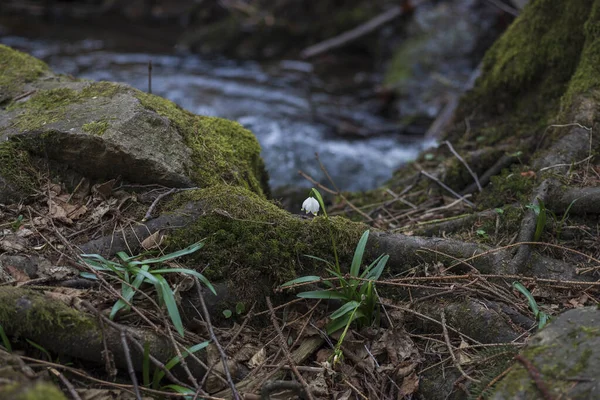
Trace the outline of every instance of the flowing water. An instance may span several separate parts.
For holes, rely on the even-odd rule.
[[[313,156],[317,153],[340,190],[364,190],[376,187],[390,177],[396,168],[415,157],[428,143],[403,141],[388,134],[361,139],[341,138],[332,134],[332,128],[314,121],[311,113],[334,115],[362,126],[371,127],[391,126],[389,122],[373,114],[368,107],[351,94],[333,95],[322,90],[324,83],[306,73],[309,64],[292,61],[283,61],[265,66],[255,62],[241,62],[222,59],[204,59],[195,55],[178,55],[113,52],[105,47],[102,41],[88,40],[68,42],[25,38],[14,36],[0,37],[0,42],[31,54],[46,61],[54,71],[88,79],[123,82],[144,91],[148,91],[148,61],[152,61],[152,93],[162,96],[197,114],[222,117],[238,121],[255,134],[262,146],[262,154],[271,178],[271,187],[288,186],[311,186],[308,182],[297,173],[300,169],[321,182],[327,182]]]

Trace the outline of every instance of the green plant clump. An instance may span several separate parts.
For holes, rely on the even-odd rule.
[[[140,255],[136,256],[129,256],[123,252],[116,253],[121,262],[110,261],[97,254],[86,254],[80,255],[85,263],[96,271],[109,272],[117,276],[122,283],[121,290],[122,298],[117,301],[113,307],[109,317],[113,318],[119,310],[126,308],[143,282],[154,286],[158,295],[159,304],[164,304],[173,323],[179,334],[184,337],[184,330],[174,293],[163,275],[170,273],[182,273],[199,279],[216,295],[214,287],[203,275],[196,271],[184,268],[165,268],[151,269],[152,264],[162,264],[170,260],[193,253],[203,247],[204,243],[198,242],[178,251],[156,258],[144,258]],[[93,279],[97,278],[95,274],[83,272],[82,276]]]
[[[340,266],[335,238],[329,229],[335,264],[321,258],[313,256],[306,256],[323,262],[329,267],[325,269],[334,279],[323,280],[318,276],[303,276],[285,283],[281,287],[293,287],[298,285],[319,282],[326,286],[325,290],[308,291],[299,293],[297,297],[316,299],[338,299],[344,303],[330,315],[331,321],[326,328],[329,334],[345,328],[335,348],[334,362],[339,360],[342,355],[340,348],[351,323],[355,321],[361,326],[368,326],[378,320],[377,294],[374,283],[381,275],[390,256],[382,254],[361,272],[362,261],[369,235],[369,230],[364,232],[356,247],[349,272],[349,277],[343,274]],[[306,200],[303,208],[307,212],[316,214],[321,206],[327,223],[329,220],[323,200],[318,190],[313,188],[311,192],[315,197]],[[334,281],[338,282],[339,286],[334,285]]]

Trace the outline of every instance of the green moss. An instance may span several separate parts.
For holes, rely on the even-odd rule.
[[[31,131],[51,123],[56,122],[66,117],[67,106],[95,97],[111,97],[120,91],[130,89],[118,84],[107,82],[92,82],[81,90],[75,90],[67,88],[61,88],[46,90],[41,90],[35,93],[28,101],[20,103],[14,103],[8,107],[8,111],[21,111],[14,119],[13,126],[22,131]]]
[[[108,128],[109,125],[107,121],[103,120],[99,121],[96,121],[85,124],[82,126],[82,130],[87,133],[99,136],[102,136]]]
[[[17,190],[25,195],[33,193],[36,187],[36,183],[35,170],[32,164],[28,153],[22,149],[18,142],[7,141],[0,144],[0,176]]]
[[[491,178],[491,182],[483,193],[479,194],[478,201],[479,207],[482,209],[501,207],[517,202],[523,205],[528,204],[530,193],[535,183],[535,179],[527,176],[523,176],[522,172],[528,171],[526,167],[519,167],[515,166],[509,169],[503,169],[501,173]]]
[[[57,387],[50,383],[38,381],[37,382],[23,383],[12,383],[0,387],[0,398],[15,400],[67,400],[64,395]]]
[[[562,99],[563,109],[567,110],[570,106],[574,96],[588,91],[591,89],[596,89],[600,88],[600,3],[596,1],[593,6],[584,25],[585,43],[577,68],[570,81],[566,92]]]
[[[239,123],[219,118],[198,116],[181,108],[174,103],[160,97],[136,91],[136,96],[144,107],[148,108],[169,119],[175,125],[187,144],[193,151],[192,159],[196,167],[189,176],[198,184],[204,187],[225,183],[238,185],[264,196],[269,194],[268,183],[268,178],[260,152],[260,146],[255,136],[248,130],[242,127]]]
[[[582,0],[574,2],[558,2],[551,0],[537,0],[531,2],[509,28],[505,34],[492,46],[484,58],[483,77],[477,89],[484,95],[480,97],[487,102],[497,102],[501,98],[513,100],[513,96],[535,88],[551,98],[560,96],[576,68],[585,39],[583,27],[588,17],[593,0]]]
[[[18,336],[25,331],[35,337],[45,337],[49,335],[72,335],[76,332],[86,332],[91,329],[96,329],[94,320],[58,301],[48,301],[45,296],[33,291],[27,292],[27,296],[21,296],[24,290],[11,287],[0,287],[0,322],[7,333],[13,336]],[[25,318],[16,314],[26,312]]]
[[[569,104],[572,96],[595,85],[598,79],[596,50],[598,46],[595,41],[596,34],[597,6],[593,0],[584,0],[573,2],[558,2],[551,0],[537,0],[530,2],[520,15],[503,35],[489,50],[484,57],[481,77],[472,91],[462,98],[456,120],[469,119],[471,129],[467,130],[462,127],[456,127],[446,136],[459,151],[470,146],[474,139],[479,140],[479,145],[497,146],[501,144],[511,146],[508,151],[522,150],[526,155],[531,155],[538,147],[547,127],[557,121],[565,121],[560,115],[560,110]],[[565,130],[555,134],[564,134]]]
[[[10,99],[20,93],[25,83],[30,82],[34,80],[44,73],[49,71],[48,66],[40,60],[21,52],[12,49],[4,45],[0,45],[0,103]]]
[[[323,216],[307,220],[292,215],[244,188],[231,186],[219,185],[206,189],[181,193],[169,204],[169,208],[176,208],[190,201],[199,201],[206,214],[193,225],[176,231],[168,243],[174,250],[185,247],[194,241],[205,239],[205,247],[194,255],[195,260],[208,265],[205,272],[210,279],[217,280],[227,279],[242,297],[255,299],[270,292],[274,286],[307,272],[304,268],[314,263],[303,255],[313,255],[334,261],[327,223]],[[350,262],[354,249],[366,227],[339,217],[333,217],[331,223],[341,260],[346,266]],[[317,267],[322,272],[325,266],[321,264]]]

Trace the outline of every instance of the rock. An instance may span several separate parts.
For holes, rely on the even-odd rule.
[[[44,72],[43,79],[31,81],[34,72],[40,76],[44,70],[34,58],[12,50],[5,46],[0,46],[0,59],[17,58],[21,63],[10,63],[0,74],[0,83],[12,78],[20,82],[29,82],[1,88],[4,99],[13,99],[6,109],[0,111],[0,143],[10,141],[31,154],[67,165],[78,172],[92,178],[101,179],[120,177],[129,182],[181,187],[188,186],[205,187],[223,183],[243,186],[262,196],[269,194],[268,178],[260,153],[260,147],[254,135],[237,123],[218,118],[197,116],[160,97],[147,94],[123,84],[77,80]],[[0,188],[5,199],[14,198],[23,186],[10,170],[0,167]],[[28,68],[22,75],[18,70],[21,64]]]
[[[3,367],[0,371],[0,378],[2,381],[0,384],[0,396],[2,399],[13,400],[27,399],[32,400],[51,399],[56,400],[67,400],[61,391],[51,380],[50,373],[46,371],[42,372],[36,372],[17,356],[0,349],[0,363]]]
[[[526,348],[520,355],[540,372],[540,380],[545,386],[550,397],[544,398],[597,399],[600,392],[600,379],[597,374],[600,369],[600,311],[594,307],[569,310],[562,314],[532,338]],[[527,368],[520,362],[516,362],[509,374],[499,382],[491,399],[498,400],[543,398],[539,387],[534,383],[532,368]]]

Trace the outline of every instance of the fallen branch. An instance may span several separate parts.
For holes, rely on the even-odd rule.
[[[401,16],[405,13],[405,8],[399,6],[395,6],[378,15],[370,20],[354,28],[339,35],[316,44],[308,47],[301,52],[300,55],[303,59],[310,58],[321,54],[329,50],[341,47],[380,28],[386,24]]]

